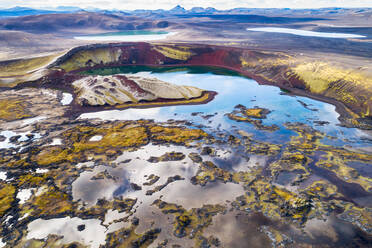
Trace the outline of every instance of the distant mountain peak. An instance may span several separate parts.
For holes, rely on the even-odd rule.
[[[33,8],[18,6],[14,6],[16,7],[13,7],[6,10],[13,11],[19,11],[26,10],[30,10]]]
[[[185,13],[186,11],[187,10],[180,5],[177,5],[177,6],[171,9],[170,12],[175,13]]]
[[[180,5],[178,5],[173,8],[171,9],[174,10],[179,9],[183,9],[184,11],[184,8]]]
[[[209,13],[207,14],[213,13],[218,11],[214,8],[210,7],[205,8],[201,7],[194,7],[188,12],[197,14],[200,13]]]

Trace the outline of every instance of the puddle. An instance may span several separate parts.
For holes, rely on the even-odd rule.
[[[98,248],[105,243],[106,233],[106,228],[100,224],[100,220],[93,219],[83,220],[79,218],[74,218],[66,217],[64,218],[59,218],[46,220],[42,219],[35,220],[28,225],[28,230],[27,239],[44,239],[50,234],[55,234],[63,237],[62,241],[66,244],[71,243],[76,241],[86,245],[88,245],[92,248]],[[78,226],[84,225],[85,229],[81,231],[78,230]]]
[[[20,204],[24,204],[32,195],[32,191],[35,190],[31,188],[29,189],[23,189],[18,192],[17,197],[20,201],[19,202]]]
[[[0,180],[2,180],[6,181],[7,179],[7,173],[2,171],[0,171]]]
[[[72,94],[68,93],[62,93],[62,97],[61,102],[62,105],[68,105],[73,101],[73,97]]]
[[[29,132],[23,132],[5,131],[0,131],[0,136],[2,136],[6,138],[2,141],[0,141],[0,149],[5,148],[5,149],[19,147],[22,145],[17,143],[19,142],[28,141],[30,138],[26,136],[29,134],[32,134]],[[32,139],[35,140],[40,138],[41,137],[40,134],[36,133],[32,133],[33,134],[33,136],[31,139]],[[17,142],[11,142],[11,138],[16,136],[20,136],[17,140]]]

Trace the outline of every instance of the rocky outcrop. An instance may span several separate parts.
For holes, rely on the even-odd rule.
[[[197,98],[202,96],[203,90],[195,87],[174,85],[154,78],[147,78],[131,75],[114,75],[112,76],[87,76],[73,82],[72,84],[77,95],[77,102],[81,105],[95,106],[106,105],[113,105],[127,103],[136,103],[140,101],[152,101],[164,99],[180,100],[185,99]]]

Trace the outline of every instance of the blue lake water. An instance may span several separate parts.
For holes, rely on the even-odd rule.
[[[329,38],[365,38],[366,36],[354,34],[338,33],[319,32],[311,31],[296,29],[285,28],[273,27],[260,27],[258,28],[247,28],[248,31],[264,32],[279,33],[291,34],[295,35],[304,36],[318,37]]]
[[[155,69],[147,67],[125,67],[121,68],[99,69],[86,73],[105,75],[121,73],[129,73],[147,77],[154,77],[173,84],[193,86],[203,89],[219,92],[214,100],[206,104],[200,105],[186,105],[140,109],[113,110],[82,114],[80,118],[99,118],[107,120],[126,120],[153,119],[157,121],[166,121],[170,119],[191,121],[195,124],[207,126],[207,131],[221,130],[228,132],[239,129],[255,135],[255,137],[275,143],[280,143],[289,139],[294,133],[282,125],[287,122],[300,122],[305,123],[317,129],[337,138],[337,140],[325,139],[323,142],[336,145],[372,146],[371,140],[361,138],[368,135],[357,128],[347,128],[339,126],[338,115],[333,105],[303,97],[289,95],[277,87],[264,85],[260,85],[255,81],[237,74],[214,68],[202,67],[194,67],[166,69]],[[232,112],[238,103],[250,108],[257,106],[268,109],[272,111],[262,123],[266,125],[277,124],[281,130],[271,132],[258,130],[250,123],[232,121],[224,114]],[[330,123],[323,126],[316,125],[315,121],[326,121]],[[215,115],[207,120],[200,115],[211,115]],[[202,114],[192,116],[196,112],[202,112]],[[302,103],[308,104],[306,109]]]

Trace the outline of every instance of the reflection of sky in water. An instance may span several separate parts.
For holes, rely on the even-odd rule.
[[[216,91],[218,94],[215,99],[207,104],[201,105],[176,106],[145,109],[138,109],[116,110],[102,112],[83,114],[82,118],[96,117],[104,119],[120,119],[125,120],[148,119],[153,119],[157,121],[165,121],[169,119],[186,119],[191,120],[196,124],[203,124],[213,129],[220,128],[230,132],[232,125],[251,133],[255,133],[256,137],[261,139],[279,143],[288,140],[288,134],[294,134],[283,127],[283,123],[288,122],[301,122],[314,126],[313,120],[317,120],[330,122],[330,125],[318,126],[314,127],[318,130],[323,131],[332,136],[338,137],[340,139],[346,138],[359,142],[368,142],[367,140],[363,141],[359,139],[361,132],[356,129],[344,128],[339,126],[338,115],[334,106],[329,104],[303,97],[285,95],[279,88],[265,85],[260,85],[253,80],[239,76],[217,75],[206,71],[197,73],[190,73],[186,70],[162,73],[146,71],[135,73],[138,75],[151,77],[155,77],[161,80],[180,85],[196,86],[203,89]],[[267,125],[276,124],[282,128],[276,132],[258,131],[249,123],[241,123],[230,120],[224,115],[232,111],[237,104],[242,104],[249,108],[256,106],[267,108],[273,111],[262,123]],[[208,120],[206,120],[199,116],[190,116],[194,112],[203,112],[203,114],[208,114],[219,113]],[[310,109],[304,107],[298,100],[306,103]],[[332,144],[331,139],[326,142]],[[318,109],[316,111],[309,110],[311,109]],[[339,140],[339,144],[344,144]]]
[[[75,217],[74,218],[68,217],[63,218],[58,218],[46,220],[42,219],[38,219],[28,224],[28,230],[27,239],[46,239],[49,233],[58,235],[62,237],[62,243],[67,244],[75,241],[80,242],[84,244],[88,244],[92,248],[97,248],[104,244],[106,235],[106,228],[100,224],[100,220],[96,219],[89,219],[85,220]],[[78,231],[78,225],[84,225],[84,230]],[[72,245],[67,247],[73,247]]]
[[[304,30],[287,28],[273,27],[261,27],[257,28],[247,28],[247,31],[265,32],[280,33],[290,34],[302,36],[320,37],[327,38],[365,38],[366,36],[355,34],[339,33],[331,32],[333,33],[327,32],[319,32]]]
[[[20,146],[19,144],[11,143],[10,140],[12,137],[17,136],[19,135],[20,137],[17,141],[21,142],[24,141],[28,140],[27,134],[31,134],[28,132],[18,133],[11,131],[5,130],[7,131],[0,131],[0,136],[4,136],[3,141],[0,141],[0,149],[5,149],[12,148]],[[38,139],[41,137],[40,134],[36,133],[34,133],[34,138],[32,139]]]

